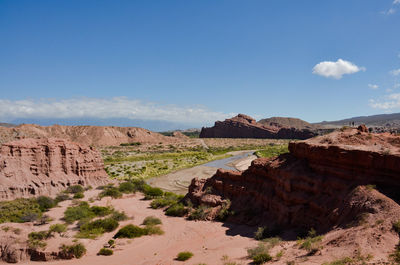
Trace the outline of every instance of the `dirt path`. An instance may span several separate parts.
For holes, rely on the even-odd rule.
[[[248,155],[250,156],[241,157],[236,160],[229,161],[225,164],[218,163],[219,161],[217,160],[207,164],[193,167],[188,169],[184,169],[161,176],[152,178],[147,181],[149,185],[161,188],[161,189],[179,194],[187,194],[187,189],[190,184],[192,179],[196,177],[201,179],[208,178],[214,175],[217,169],[223,165],[226,165],[227,169],[234,168],[238,170],[244,170],[248,168],[253,160],[257,157],[253,155]],[[248,153],[251,153],[251,151],[236,151],[228,153],[234,156],[242,156]],[[207,166],[210,165],[215,165],[217,166]]]

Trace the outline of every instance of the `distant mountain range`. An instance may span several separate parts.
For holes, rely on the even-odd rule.
[[[319,123],[315,123],[312,125],[327,127],[331,126],[335,127],[344,126],[348,125],[353,122],[357,125],[364,124],[368,127],[381,127],[396,128],[400,128],[400,113],[394,113],[390,114],[383,114],[368,116],[364,116],[354,117],[346,119],[334,121],[324,121]]]

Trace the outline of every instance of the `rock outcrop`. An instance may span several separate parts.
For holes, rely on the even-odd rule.
[[[145,143],[157,143],[161,142],[166,143],[174,143],[182,141],[180,138],[168,137],[142,128],[132,127],[99,126],[63,126],[59,125],[47,126],[42,126],[31,124],[24,124],[12,128],[0,127],[0,144],[7,142],[25,138],[58,138],[65,139],[82,144],[93,146],[116,146],[125,143],[132,143],[136,142]]]
[[[364,132],[365,128],[333,132],[328,135],[313,138],[305,141],[293,142],[289,144],[290,153],[273,158],[262,158],[254,161],[248,170],[241,172],[236,172],[219,169],[212,178],[205,180],[193,179],[186,197],[192,201],[194,205],[204,204],[216,208],[221,208],[228,198],[231,202],[231,208],[237,214],[231,217],[231,221],[253,224],[279,225],[285,227],[312,227],[317,228],[321,231],[326,231],[334,227],[345,227],[356,220],[364,213],[378,213],[390,216],[393,220],[400,219],[399,195],[400,183],[400,137],[387,134],[371,134]],[[370,189],[380,194],[380,200],[368,193]],[[365,196],[359,196],[360,187],[368,187],[363,189]],[[390,209],[382,210],[385,203],[390,205]]]
[[[202,128],[200,135],[200,138],[258,138],[281,139],[307,139],[313,137],[318,134],[309,129],[299,129],[292,127],[272,126],[259,123],[254,119],[249,116],[242,114],[240,114],[230,119],[226,119],[225,121],[216,121],[213,127],[206,128]]]
[[[3,144],[0,149],[0,199],[11,199],[19,197],[25,197],[43,195],[54,195],[68,186],[78,184],[95,186],[107,183],[109,180],[108,176],[104,169],[103,161],[99,152],[93,148],[61,139],[24,139]]]

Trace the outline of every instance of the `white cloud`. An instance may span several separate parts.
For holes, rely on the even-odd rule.
[[[200,106],[179,107],[174,105],[162,105],[150,102],[143,102],[139,100],[130,99],[123,97],[117,97],[109,99],[87,98],[52,100],[45,99],[39,100],[14,100],[0,99],[0,119],[3,121],[9,121],[20,118],[45,118],[49,119],[94,118],[106,119],[111,118],[120,118],[150,120],[157,120],[196,124],[202,124],[224,119],[233,116],[233,113],[228,114],[210,111],[204,107]]]
[[[395,93],[384,97],[382,100],[378,100],[370,99],[369,104],[372,108],[379,109],[389,110],[390,109],[395,109],[400,108],[400,93]]]
[[[374,90],[378,89],[380,87],[378,85],[374,84],[368,84],[368,87]]]
[[[400,69],[395,69],[391,71],[390,70],[390,74],[394,76],[396,76],[400,75]]]
[[[393,3],[394,4],[400,4],[400,0],[394,0]]]
[[[396,11],[396,9],[394,8],[390,8],[386,11],[381,11],[380,13],[384,15],[391,15],[395,13]]]
[[[339,59],[335,62],[331,61],[327,61],[321,62],[314,66],[313,71],[312,73],[315,74],[323,76],[328,78],[341,79],[344,74],[352,74],[356,73],[360,71],[364,71],[367,69],[364,67],[359,67],[351,62],[340,59]]]

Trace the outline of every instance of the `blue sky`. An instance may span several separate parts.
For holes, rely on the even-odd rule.
[[[221,1],[100,1],[61,1],[15,1],[0,0],[0,120],[9,121],[20,118],[72,119],[77,118],[116,118],[162,120],[203,125],[241,112],[259,118],[274,116],[291,116],[314,122],[382,113],[400,112],[400,4],[400,0],[347,0],[323,1],[319,0]]]

